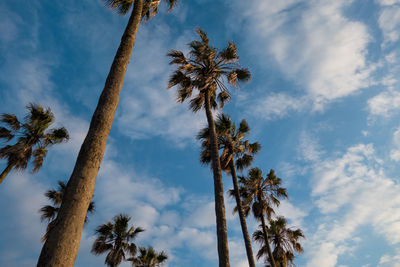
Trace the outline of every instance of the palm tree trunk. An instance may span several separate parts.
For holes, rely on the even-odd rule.
[[[65,266],[72,267],[74,263],[79,247],[83,226],[88,208],[93,195],[97,174],[104,154],[107,138],[111,129],[114,116],[119,101],[119,97],[127,67],[129,63],[137,32],[140,23],[143,4],[143,0],[135,0],[133,10],[121,40],[121,42],[111,67],[97,106],[92,118],[89,130],[80,150],[75,166],[70,179],[67,185],[63,201],[56,219],[54,227],[50,231],[48,237],[42,249],[37,266],[56,267]]]
[[[275,261],[272,253],[269,241],[268,233],[266,225],[264,216],[262,214],[261,218],[263,231],[265,242],[266,242],[267,250],[271,265],[271,267],[276,267]]]
[[[238,184],[235,166],[233,159],[231,159],[230,162],[230,169],[233,183],[236,202],[242,230],[244,240],[246,249],[247,256],[249,264],[249,267],[256,267],[254,258],[252,248],[250,237],[248,232],[247,225],[245,217],[242,206]]]
[[[229,258],[229,253],[227,233],[225,213],[224,197],[224,193],[222,179],[221,168],[218,150],[217,146],[216,133],[215,125],[211,110],[210,97],[210,93],[208,89],[206,89],[205,96],[205,109],[209,128],[210,146],[214,183],[215,205],[216,218],[217,234],[218,250],[219,262],[219,267],[230,267]]]
[[[2,183],[5,178],[9,173],[12,170],[13,166],[12,164],[8,164],[7,166],[0,175],[0,184]]]

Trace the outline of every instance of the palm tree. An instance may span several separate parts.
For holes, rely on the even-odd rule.
[[[42,207],[39,211],[42,215],[41,216],[41,221],[47,221],[48,223],[45,234],[40,241],[44,242],[46,241],[48,234],[48,233],[53,226],[54,226],[54,222],[59,210],[62,201],[66,186],[65,182],[61,181],[58,181],[58,187],[55,191],[55,189],[49,190],[45,192],[45,196],[52,202],[52,205],[47,205]],[[95,204],[92,200],[87,211],[87,213],[93,213],[95,210]],[[87,217],[86,215],[85,222],[85,224],[88,220]]]
[[[113,222],[108,222],[97,227],[95,231],[98,237],[93,244],[91,252],[96,255],[102,254],[108,252],[105,260],[105,264],[110,267],[115,267],[119,265],[128,256],[134,256],[137,251],[137,247],[132,241],[136,238],[137,234],[145,230],[139,227],[136,228],[132,226],[129,229],[128,223],[131,218],[128,215],[120,214],[113,218]]]
[[[137,267],[161,267],[165,262],[168,258],[167,254],[163,251],[159,253],[158,253],[151,247],[147,248],[143,247],[139,247],[139,256],[129,259],[127,260],[132,262],[132,266]]]
[[[73,171],[65,192],[65,200],[62,204],[57,218],[57,222],[48,237],[42,249],[38,262],[38,266],[73,266],[78,251],[81,238],[81,234],[87,210],[93,195],[98,172],[105,150],[107,138],[111,129],[116,109],[118,105],[120,93],[123,85],[124,76],[131,57],[132,50],[134,45],[138,28],[141,21],[145,21],[157,13],[160,0],[105,0],[111,9],[115,9],[122,15],[127,14],[133,5],[131,14],[112,64],[102,92],[99,99],[97,106],[93,115],[87,135],[82,145]],[[170,10],[175,6],[178,0],[165,0]]]
[[[274,247],[273,254],[275,260],[278,267],[283,267],[294,266],[293,262],[295,257],[293,252],[302,253],[304,249],[300,243],[300,239],[305,237],[301,229],[292,229],[287,227],[287,220],[283,217],[278,217],[278,218],[270,220],[270,226],[268,230],[269,235],[272,243]],[[267,255],[267,248],[263,232],[262,230],[257,230],[253,235],[254,240],[255,240],[261,244],[261,248],[258,252],[257,257],[258,259],[262,257]],[[260,224],[260,229],[262,226]]]
[[[178,86],[178,93],[177,100],[181,103],[191,98],[190,103],[190,108],[194,113],[204,108],[207,118],[209,131],[211,164],[213,172],[214,183],[215,205],[217,232],[219,263],[219,267],[225,267],[229,266],[229,255],[224,202],[224,194],[222,181],[221,168],[217,144],[217,136],[212,111],[218,107],[217,101],[222,109],[224,103],[230,99],[230,95],[228,89],[224,83],[225,78],[230,85],[237,86],[239,81],[248,81],[250,78],[250,72],[238,64],[238,57],[236,51],[236,45],[230,41],[227,47],[219,51],[214,47],[209,44],[209,40],[205,32],[200,29],[196,29],[201,41],[193,41],[189,44],[190,52],[187,58],[181,51],[175,50],[170,51],[168,54],[172,59],[170,63],[178,66],[171,76],[169,81],[168,88]],[[192,97],[193,90],[197,90],[197,95]]]
[[[231,121],[230,117],[223,114],[219,114],[215,123],[218,146],[218,148],[223,150],[220,159],[222,169],[230,174],[232,178],[234,189],[230,191],[231,195],[235,197],[237,205],[235,211],[238,211],[239,216],[246,249],[247,256],[250,267],[256,267],[255,263],[250,238],[248,231],[244,212],[242,207],[236,172],[236,168],[242,170],[250,165],[253,160],[254,154],[258,152],[261,147],[259,143],[251,143],[247,140],[243,140],[249,133],[250,129],[245,119],[240,122],[238,129]],[[203,141],[202,146],[203,150],[201,154],[201,162],[205,164],[209,164],[211,160],[209,146],[209,132],[208,128],[204,128],[198,134],[197,138]]]
[[[0,159],[7,159],[7,163],[6,167],[0,175],[0,184],[5,178],[9,173],[13,169],[22,171],[26,169],[30,160],[33,156],[33,173],[37,172],[41,167],[48,151],[47,147],[69,140],[69,136],[67,131],[64,127],[47,130],[54,122],[54,115],[49,108],[44,109],[41,105],[32,103],[26,106],[29,112],[26,115],[23,122],[19,121],[16,115],[12,114],[0,114],[0,122],[5,126],[0,128],[0,139],[7,143],[16,138],[16,142],[12,145],[6,145],[0,149]]]
[[[266,178],[263,178],[262,171],[258,168],[253,168],[249,170],[248,177],[238,177],[241,184],[240,190],[244,205],[244,211],[247,215],[251,209],[255,218],[261,220],[263,233],[265,240],[269,240],[268,235],[268,230],[265,221],[265,215],[269,220],[274,212],[273,207],[277,207],[280,203],[279,198],[283,197],[288,198],[286,189],[281,187],[282,180],[276,176],[274,170],[271,169]],[[268,242],[266,247],[271,264],[272,267],[276,267],[276,266],[272,252]]]

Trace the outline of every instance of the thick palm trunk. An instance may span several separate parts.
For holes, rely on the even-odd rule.
[[[264,216],[262,214],[261,218],[263,231],[264,237],[266,243],[268,255],[270,260],[271,267],[276,267],[275,261],[272,253],[269,241],[268,233],[266,225]]]
[[[55,267],[64,266],[72,267],[74,263],[79,247],[83,226],[88,208],[93,195],[97,174],[104,154],[107,138],[111,129],[115,112],[118,105],[120,92],[122,88],[125,73],[130,59],[141,17],[143,4],[142,0],[135,0],[134,7],[109,73],[91,122],[89,130],[80,150],[75,166],[70,179],[67,185],[66,190],[60,210],[55,222],[54,226],[50,231],[47,239],[42,249],[37,266]]]
[[[214,181],[215,207],[216,217],[217,233],[218,249],[219,263],[219,267],[229,267],[229,253],[227,233],[226,220],[225,216],[224,193],[222,180],[221,167],[220,163],[218,150],[217,145],[215,125],[211,110],[210,99],[210,93],[208,89],[205,94],[205,109],[209,128],[210,146],[212,165]]]
[[[233,183],[236,202],[242,230],[244,240],[245,244],[248,261],[249,263],[249,267],[256,267],[254,258],[252,248],[250,237],[248,232],[247,225],[245,217],[242,206],[240,195],[237,178],[235,166],[233,159],[232,158],[229,165]]]
[[[13,166],[14,165],[8,164],[7,166],[0,175],[0,184],[2,183],[5,178],[9,173],[12,170]]]

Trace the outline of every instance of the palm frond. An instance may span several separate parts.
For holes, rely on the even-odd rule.
[[[228,46],[222,50],[220,52],[218,55],[219,60],[229,63],[234,62],[236,62],[239,58],[237,54],[237,51],[236,44],[232,42],[228,42]]]
[[[4,140],[6,143],[9,142],[13,137],[14,139],[14,136],[11,131],[4,127],[0,127],[0,139],[6,139]]]
[[[134,2],[134,0],[104,0],[107,6],[112,9],[117,11],[118,14],[122,15],[126,15],[129,11],[131,7]]]
[[[37,147],[33,152],[34,159],[33,163],[34,167],[32,171],[34,173],[38,171],[41,167],[43,164],[43,162],[48,150],[44,147]]]
[[[16,131],[20,130],[21,124],[17,118],[17,116],[13,114],[1,114],[0,117],[0,121],[5,124],[13,130]]]

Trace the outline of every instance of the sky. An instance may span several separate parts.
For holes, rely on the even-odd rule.
[[[173,70],[166,55],[171,48],[188,52],[186,44],[197,38],[194,30],[199,27],[206,31],[213,45],[221,49],[230,41],[236,42],[241,65],[250,69],[252,81],[232,90],[232,101],[222,110],[238,122],[245,117],[251,128],[250,141],[258,141],[263,146],[253,165],[266,173],[273,168],[288,190],[289,200],[282,202],[276,214],[286,216],[291,227],[303,229],[306,239],[302,241],[304,254],[296,256],[295,265],[313,267],[375,266],[386,267],[400,266],[400,166],[400,80],[400,0],[247,0],[182,0],[169,15],[164,4],[157,17],[140,26],[131,61],[127,71],[119,105],[98,177],[94,197],[96,211],[85,225],[75,267],[102,266],[106,255],[95,256],[90,253],[95,228],[120,213],[130,214],[132,224],[146,229],[135,241],[138,246],[150,246],[169,255],[168,266],[217,266],[216,236],[212,177],[208,167],[199,164],[200,144],[194,139],[198,130],[207,125],[204,112],[193,114],[186,104],[176,103],[175,89],[166,90],[168,78]],[[0,1],[0,113],[13,113],[23,117],[27,103],[34,102],[51,108],[56,118],[55,126],[66,126],[71,136],[70,142],[50,148],[41,171],[33,175],[29,171],[11,173],[0,186],[0,266],[14,267],[35,266],[42,246],[40,239],[46,227],[40,220],[39,208],[48,203],[42,193],[56,186],[58,180],[68,180],[128,18],[119,15],[106,7],[102,1]],[[236,267],[248,266],[238,217],[231,214],[235,200],[225,196],[231,266]],[[232,187],[230,178],[224,175],[224,192]],[[257,229],[257,222],[250,218],[248,222],[250,233]],[[0,168],[6,168],[2,159]]]

